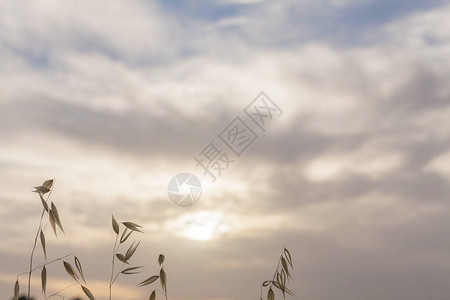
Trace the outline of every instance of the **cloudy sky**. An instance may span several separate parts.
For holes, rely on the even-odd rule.
[[[50,226],[46,228],[48,259],[75,253],[82,262],[88,285],[98,299],[107,299],[114,234],[111,228],[111,213],[119,220],[142,224],[144,233],[132,237],[143,240],[131,262],[146,266],[141,274],[119,279],[114,289],[115,300],[146,299],[151,288],[136,288],[136,284],[158,271],[157,255],[164,252],[170,299],[225,300],[259,299],[261,281],[271,278],[284,245],[291,251],[294,263],[293,281],[289,284],[297,299],[313,300],[448,299],[450,276],[450,3],[446,1],[329,0],[95,1],[46,1],[0,1],[0,299],[10,299],[17,274],[26,271],[42,208],[38,195],[29,191],[47,179],[56,178],[51,200],[57,205],[66,234],[54,239]],[[167,186],[172,176],[189,171],[202,180],[203,192],[199,202],[188,208],[177,207],[168,199]],[[235,161],[213,183],[193,159],[212,141]],[[238,116],[259,136],[239,157],[218,138],[220,133]],[[274,114],[265,131],[255,126],[243,110],[262,90],[284,113]],[[48,292],[54,292],[74,283],[59,263],[48,266]],[[82,296],[81,288],[75,286],[63,292],[66,297]],[[40,295],[39,271],[32,282],[34,296]],[[44,261],[39,243],[34,262]],[[22,289],[26,284],[26,276],[20,276]]]

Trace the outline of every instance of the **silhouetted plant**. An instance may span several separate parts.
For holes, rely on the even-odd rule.
[[[47,261],[47,255],[45,229],[49,223],[56,237],[58,229],[64,233],[64,231],[58,211],[54,202],[48,202],[53,188],[54,179],[45,181],[41,186],[36,186],[34,191],[39,195],[43,207],[36,236],[35,236],[30,258],[29,271],[18,274],[14,287],[14,300],[35,300],[30,298],[32,273],[41,269],[41,288],[45,300],[58,295],[63,291],[78,284],[86,296],[91,300],[95,300],[94,296],[87,286],[81,262],[75,254],[71,253],[53,260]],[[138,248],[140,241],[135,240],[129,245],[124,253],[119,251],[134,232],[143,233],[140,225],[129,221],[119,223],[112,214],[112,228],[116,236],[112,253],[112,262],[110,279],[109,284],[109,299],[112,300],[112,294],[114,284],[120,275],[131,275],[138,274],[143,266],[130,266],[124,269],[124,266],[130,264],[130,260]],[[293,268],[291,255],[288,250],[284,248],[279,260],[275,273],[272,280],[264,281],[261,286],[261,300],[263,288],[267,288],[267,300],[275,300],[274,288],[280,290],[284,298],[286,294],[293,295],[293,293],[285,286],[291,277],[289,270]],[[47,265],[61,261],[67,274],[77,282],[47,296]],[[159,280],[162,289],[153,288],[149,296],[149,300],[156,300],[156,290],[168,300],[167,281],[167,275],[164,269],[165,256],[161,253],[158,257],[158,262],[160,269],[158,274],[149,277],[138,284],[139,287],[150,285]],[[37,266],[33,266],[33,260],[38,241],[41,243],[45,261]],[[23,296],[19,297],[20,288],[19,281],[19,277],[24,274],[28,275],[27,286],[27,297]],[[121,262],[120,268],[116,269],[116,261]],[[44,216],[48,217],[47,223],[43,226]],[[67,261],[68,258],[73,258],[73,264]],[[45,200],[43,197],[48,194]],[[81,300],[78,297],[74,300]]]
[[[145,280],[140,283],[139,284],[140,287],[148,285],[154,282],[159,279],[160,279],[160,283],[162,288],[162,291],[157,290],[165,296],[166,300],[168,299],[167,290],[167,276],[164,270],[164,264],[165,256],[161,253],[158,258],[158,262],[160,266],[160,270],[159,275],[154,275]],[[156,290],[157,289],[153,290],[149,297],[149,300],[153,300],[156,299]]]
[[[27,299],[30,299],[31,280],[32,274],[35,271],[41,269],[41,282],[42,292],[46,300],[57,295],[64,290],[77,284],[75,284],[65,288],[49,296],[46,295],[47,285],[47,265],[52,264],[58,261],[62,261],[65,269],[68,274],[75,279],[85,293],[91,300],[95,299],[92,295],[88,288],[81,284],[81,279],[86,284],[80,260],[72,253],[54,260],[47,262],[46,239],[45,234],[45,230],[49,222],[57,239],[57,227],[64,233],[64,231],[58,211],[54,202],[48,202],[52,191],[54,180],[50,180],[46,180],[41,186],[36,186],[34,191],[38,194],[43,206],[38,228],[34,241],[30,257],[29,271],[18,275],[17,278],[14,289],[14,300],[18,300],[19,290],[20,290],[19,281],[19,276],[23,274],[28,274],[27,291]],[[40,241],[43,251],[45,262],[33,268],[33,260],[38,240]],[[78,272],[78,274],[71,264],[63,259],[73,257],[75,266]],[[43,227],[44,216],[48,217],[47,223]],[[46,199],[44,199],[44,194],[48,194]]]
[[[292,258],[290,252],[285,248],[280,256],[277,267],[273,276],[272,280],[267,280],[262,283],[261,288],[261,294],[260,299],[263,300],[262,294],[263,288],[267,288],[267,300],[274,300],[275,298],[274,288],[279,290],[282,294],[284,299],[287,293],[293,297],[293,293],[288,289],[286,285],[291,277],[289,269],[293,270]]]
[[[34,191],[39,195],[43,208],[37,232],[34,241],[30,257],[29,271],[18,275],[14,288],[14,300],[19,300],[19,294],[20,290],[19,277],[24,274],[28,274],[27,289],[27,297],[22,296],[21,298],[30,299],[32,273],[41,269],[41,282],[42,292],[46,300],[59,294],[68,288],[79,285],[87,297],[91,300],[95,300],[94,296],[87,286],[81,262],[75,254],[70,254],[47,262],[47,254],[45,230],[49,222],[56,237],[58,239],[57,231],[58,227],[64,234],[64,231],[59,213],[54,202],[48,202],[53,188],[54,179],[45,181],[41,186],[36,186]],[[140,244],[140,241],[135,241],[129,246],[124,254],[119,253],[120,246],[124,245],[134,231],[142,233],[141,226],[132,222],[123,222],[119,224],[112,215],[112,226],[115,233],[116,237],[113,249],[112,264],[109,288],[109,299],[112,300],[112,288],[120,274],[127,275],[137,274],[142,266],[129,267],[124,269],[125,264],[129,264],[130,260]],[[76,283],[66,287],[48,296],[46,295],[47,287],[47,266],[61,260],[65,270]],[[167,300],[167,276],[164,270],[163,264],[165,256],[160,253],[158,260],[161,268],[159,275],[153,276],[139,284],[139,286],[147,285],[160,278],[163,294]],[[44,254],[45,262],[33,267],[33,260],[38,241],[40,242]],[[118,271],[116,269],[116,259],[122,263]],[[156,299],[155,290],[150,295],[150,299]],[[45,215],[48,217],[47,223],[43,225]],[[73,264],[66,260],[73,256]],[[47,194],[46,200],[43,196]],[[122,224],[123,230],[120,229]]]

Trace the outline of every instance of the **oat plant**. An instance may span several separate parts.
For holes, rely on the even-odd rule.
[[[165,256],[161,253],[158,258],[158,262],[160,267],[160,270],[159,275],[154,275],[145,280],[138,284],[139,288],[140,287],[152,284],[154,282],[159,279],[161,286],[162,290],[157,290],[163,295],[164,295],[165,299],[168,300],[167,287],[167,276],[164,270],[164,266]],[[149,297],[149,300],[155,300],[156,298],[156,291],[157,289],[154,289],[151,293]]]
[[[19,293],[20,289],[19,278],[22,275],[27,275],[27,299],[30,299],[31,287],[31,280],[33,272],[40,270],[41,272],[40,278],[41,280],[42,293],[46,300],[58,295],[62,291],[75,285],[79,284],[86,295],[92,300],[94,298],[89,290],[86,286],[84,275],[80,261],[75,254],[71,253],[59,258],[47,261],[46,237],[45,232],[49,222],[56,238],[58,237],[57,233],[58,229],[64,233],[64,231],[59,213],[54,202],[49,200],[55,180],[51,179],[46,181],[40,186],[34,187],[34,188],[40,199],[43,207],[37,231],[30,256],[29,270],[18,275],[14,287],[14,300],[18,300]],[[67,273],[73,277],[77,283],[67,287],[53,294],[47,296],[47,265],[62,261],[64,267]],[[44,256],[44,262],[36,266],[33,263],[38,242],[41,244]],[[70,257],[73,257],[74,263],[77,273],[71,264],[65,260]],[[83,281],[84,285],[82,284],[81,280]],[[43,197],[47,194],[46,198]]]
[[[34,241],[30,257],[29,270],[18,275],[14,287],[14,300],[18,300],[20,288],[19,277],[23,275],[27,275],[27,299],[30,300],[32,274],[36,271],[40,270],[41,287],[43,298],[46,300],[58,296],[64,298],[61,293],[69,288],[79,285],[86,296],[91,300],[95,300],[94,296],[87,286],[81,262],[75,254],[71,253],[55,259],[47,260],[46,236],[45,233],[49,223],[56,238],[58,238],[58,231],[64,232],[60,216],[58,211],[54,202],[49,200],[51,195],[54,182],[53,178],[44,182],[41,186],[37,186],[33,192],[37,193],[41,202],[43,207],[36,235]],[[129,221],[119,223],[112,214],[112,228],[115,234],[115,240],[112,253],[110,280],[109,281],[109,300],[113,299],[113,288],[114,284],[120,275],[132,275],[141,273],[142,266],[136,266],[130,265],[130,261],[140,244],[140,240],[136,240],[126,243],[134,233],[142,233],[142,226]],[[279,290],[285,299],[286,294],[293,296],[293,293],[288,289],[286,285],[291,277],[290,271],[293,267],[291,253],[284,247],[272,280],[267,280],[262,283],[260,300],[263,300],[263,290],[267,289],[267,300],[275,300],[275,291]],[[50,295],[47,295],[47,289],[48,275],[47,266],[61,261],[66,273],[76,282]],[[156,291],[160,294],[167,300],[168,300],[167,275],[164,269],[165,256],[161,253],[158,257],[159,273],[151,276],[137,284],[138,288],[151,285],[157,281],[161,284],[161,289],[154,287],[149,294],[149,300],[156,300]],[[44,262],[34,266],[34,259],[35,253],[38,243],[41,244],[44,257]],[[69,263],[69,259],[73,259],[73,263]]]
[[[272,280],[267,280],[262,283],[261,288],[261,293],[260,300],[263,300],[263,289],[265,288],[267,291],[267,300],[275,300],[275,294],[274,289],[280,291],[284,300],[287,293],[292,296],[294,295],[290,289],[288,289],[286,285],[290,279],[292,279],[290,272],[293,268],[292,259],[290,252],[285,248],[284,248],[280,256],[277,267],[273,276]]]

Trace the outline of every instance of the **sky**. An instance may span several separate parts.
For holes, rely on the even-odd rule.
[[[38,195],[30,191],[48,179],[55,179],[50,199],[57,207],[66,233],[55,238],[49,225],[45,230],[48,260],[75,253],[82,263],[88,287],[98,299],[107,299],[115,234],[111,226],[111,213],[121,222],[130,221],[143,225],[144,234],[133,233],[132,238],[142,240],[131,264],[145,266],[140,274],[119,277],[114,287],[114,300],[147,299],[152,287],[135,287],[139,282],[159,271],[157,255],[165,253],[169,300],[230,300],[259,299],[261,282],[271,279],[284,246],[291,252],[294,269],[288,287],[297,295],[286,299],[322,300],[447,299],[450,292],[450,88],[450,1],[384,0],[302,0],[82,1],[0,1],[0,241],[0,298],[11,299],[17,274],[26,272],[42,208]],[[202,195],[191,207],[176,207],[168,197],[168,183],[176,174],[188,172],[200,179]],[[211,141],[234,162],[214,180],[195,162]],[[238,156],[220,137],[237,117],[258,137]],[[244,111],[261,93],[279,108],[261,130]],[[48,294],[74,284],[59,261],[48,266]],[[32,294],[41,300],[39,272],[33,273]],[[67,299],[84,294],[78,285],[61,292]],[[45,260],[39,242],[35,257],[36,264]],[[21,291],[26,285],[26,276],[20,276]]]

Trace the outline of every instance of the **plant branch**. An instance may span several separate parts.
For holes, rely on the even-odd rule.
[[[37,245],[37,241],[41,230],[42,229],[42,225],[43,217],[45,213],[45,209],[43,209],[41,215],[38,230],[35,237],[33,246],[30,257],[29,273],[28,280],[27,295],[27,299],[30,299],[31,281],[31,277],[33,265],[33,259],[35,250]],[[47,203],[49,199],[52,192],[52,190],[51,188],[47,197],[46,201]]]
[[[75,283],[71,285],[64,288],[45,298],[45,300],[46,300],[52,297],[56,296],[61,292],[76,285],[78,285],[78,283]]]
[[[112,264],[110,280],[109,289],[109,300],[113,299],[112,298],[112,286],[114,282],[113,281],[114,272],[115,264],[115,256],[118,246],[117,244],[118,240],[119,234],[116,234],[116,237],[113,249],[112,258]]]
[[[120,274],[125,264],[124,262],[123,262],[119,271],[114,278],[112,282],[113,285],[114,283]]]
[[[31,271],[31,273],[39,269],[43,267],[51,264],[57,261],[63,260],[63,259],[68,257],[71,256],[75,256],[75,254],[73,253],[71,253],[64,256],[53,260],[45,263],[43,263],[33,268]],[[30,273],[30,272],[23,272],[18,275],[19,278],[21,275],[28,274]]]

